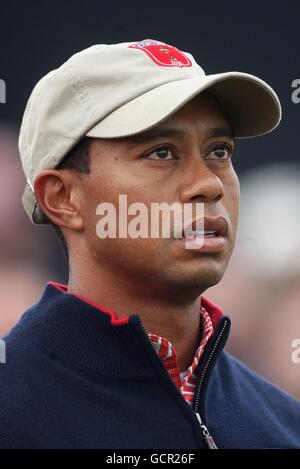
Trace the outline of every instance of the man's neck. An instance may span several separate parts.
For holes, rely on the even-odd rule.
[[[170,341],[176,351],[180,371],[187,369],[191,364],[200,341],[200,314],[201,300],[200,295],[193,300],[176,302],[173,298],[160,298],[157,291],[152,294],[150,288],[144,290],[146,294],[141,294],[141,290],[138,286],[130,289],[125,280],[118,279],[115,275],[111,279],[108,271],[86,272],[82,268],[79,275],[71,274],[68,286],[68,291],[82,296],[106,308],[113,309],[119,318],[135,314],[139,315],[147,332],[163,337]]]

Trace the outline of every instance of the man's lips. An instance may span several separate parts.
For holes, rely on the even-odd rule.
[[[182,234],[182,238],[187,238],[199,236],[199,237],[205,235],[205,232],[214,232],[216,236],[226,237],[228,232],[228,223],[226,219],[222,216],[214,217],[209,217],[205,217],[200,219],[195,220],[190,224],[184,227]],[[203,227],[204,234],[202,230],[197,232],[197,225]]]
[[[179,241],[183,242],[185,249],[194,250],[204,253],[211,253],[221,251],[224,247],[226,242],[225,239],[228,233],[228,222],[224,217],[221,216],[217,217],[205,217],[201,219],[195,220],[190,224],[184,228],[181,239]],[[197,224],[202,228],[201,230],[197,230]]]

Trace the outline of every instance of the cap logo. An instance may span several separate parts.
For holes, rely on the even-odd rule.
[[[143,51],[151,58],[153,62],[160,66],[175,67],[189,67],[193,64],[188,57],[184,53],[180,51],[176,48],[159,41],[151,40],[146,40],[127,46],[131,48],[139,49]]]

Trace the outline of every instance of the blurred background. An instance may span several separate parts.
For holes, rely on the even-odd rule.
[[[141,40],[149,38],[158,39],[192,53],[208,74],[236,70],[254,74],[265,80],[277,91],[283,106],[283,121],[276,131],[260,138],[238,141],[234,164],[241,181],[241,214],[238,237],[235,250],[222,282],[205,293],[232,318],[232,332],[227,349],[265,377],[300,399],[300,365],[292,362],[292,341],[300,337],[300,160],[298,136],[300,115],[300,105],[292,102],[292,81],[300,78],[298,39],[300,4],[295,1],[273,3],[254,0],[250,2],[223,1],[155,2],[104,2],[91,0],[33,1],[21,2],[12,0],[1,4],[0,53],[0,78],[6,82],[6,104],[0,104],[0,336],[4,335],[18,319],[23,312],[40,297],[46,281],[51,280],[66,282],[68,273],[61,249],[50,227],[32,227],[22,208],[21,197],[25,183],[18,156],[17,141],[22,114],[31,91],[36,82],[50,70],[57,67],[72,54],[93,44]]]

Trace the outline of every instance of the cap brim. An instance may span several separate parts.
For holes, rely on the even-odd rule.
[[[246,138],[258,136],[272,131],[278,124],[281,118],[281,107],[279,99],[273,89],[262,80],[249,74],[236,72],[228,72],[220,74],[210,75],[167,83],[153,89],[123,105],[111,113],[92,128],[86,135],[90,137],[107,138],[115,138],[128,136],[145,131],[165,120],[202,91],[207,90],[216,97],[222,106],[236,138]]]

